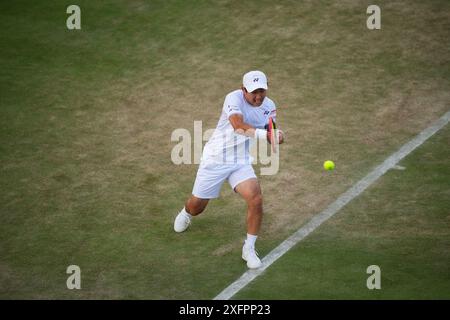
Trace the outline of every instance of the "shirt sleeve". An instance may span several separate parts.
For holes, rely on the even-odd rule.
[[[276,122],[276,108],[274,107],[271,111],[269,115],[271,118],[272,116],[273,121]]]
[[[271,100],[270,101],[270,110],[269,117],[272,117],[273,120],[276,124],[276,107],[275,103]]]
[[[242,114],[240,101],[231,95],[228,95],[225,99],[223,107],[223,111],[227,116],[227,118],[234,114]]]

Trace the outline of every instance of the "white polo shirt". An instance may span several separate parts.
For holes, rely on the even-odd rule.
[[[253,159],[250,155],[250,149],[253,143],[255,143],[255,139],[239,134],[235,133],[233,128],[228,118],[234,114],[242,114],[244,122],[256,128],[264,129],[264,127],[268,122],[270,116],[276,121],[276,107],[274,102],[266,96],[261,106],[256,107],[249,104],[245,99],[242,90],[238,89],[228,94],[225,99],[223,106],[221,115],[216,128],[213,134],[206,144],[203,151],[202,158],[202,163],[237,164],[251,164]]]

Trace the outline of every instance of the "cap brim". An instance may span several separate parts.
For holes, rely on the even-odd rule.
[[[268,88],[267,83],[259,84],[261,83],[256,83],[255,85],[247,86],[246,87],[246,88],[248,92],[252,92],[258,89],[263,89],[267,90]]]

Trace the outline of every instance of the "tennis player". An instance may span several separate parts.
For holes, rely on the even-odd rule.
[[[243,83],[240,89],[233,91],[226,96],[219,121],[213,134],[204,147],[201,160],[193,188],[192,194],[186,202],[184,207],[174,220],[174,231],[183,232],[188,228],[193,217],[198,215],[204,211],[210,199],[218,198],[224,181],[227,180],[231,187],[236,193],[240,194],[247,204],[247,236],[242,249],[242,257],[247,263],[248,268],[257,268],[261,266],[261,261],[255,249],[255,243],[260,229],[263,213],[263,201],[260,186],[252,166],[253,159],[250,154],[250,144],[255,142],[257,138],[268,139],[269,133],[266,129],[270,117],[276,122],[276,107],[274,102],[266,96],[268,85],[267,76],[260,71],[250,71],[243,76]],[[282,131],[277,129],[278,144],[283,143],[284,135]]]

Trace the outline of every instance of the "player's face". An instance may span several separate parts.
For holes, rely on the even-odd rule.
[[[253,106],[261,106],[261,105],[263,101],[266,96],[266,90],[261,88],[262,89],[257,89],[251,92],[248,92],[244,87],[243,89],[245,98],[249,104],[250,103]]]

